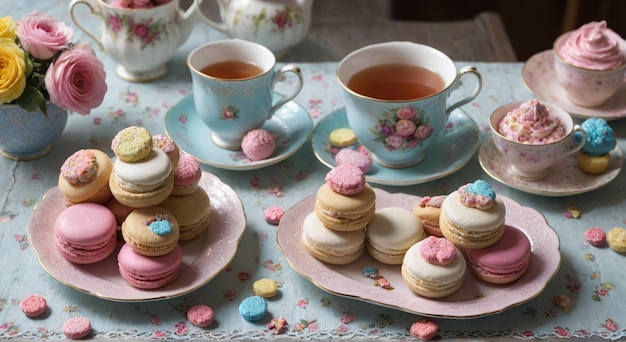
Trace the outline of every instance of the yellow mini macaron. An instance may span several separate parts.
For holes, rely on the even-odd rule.
[[[357,143],[357,137],[351,129],[347,128],[340,128],[332,131],[329,136],[329,140],[331,144],[336,147],[345,147]]]
[[[606,240],[610,248],[616,252],[621,253],[626,253],[626,229],[619,227],[615,227],[610,229],[606,235]]]
[[[137,126],[130,126],[118,132],[112,141],[111,147],[117,158],[126,162],[135,162],[147,157],[152,150],[153,146],[153,141],[152,136],[146,128]]]
[[[277,282],[271,279],[264,278],[256,281],[253,284],[253,293],[257,296],[268,298],[275,297],[278,293],[278,286]]]
[[[580,152],[577,158],[577,162],[580,168],[585,172],[591,174],[599,174],[603,172],[608,169],[610,162],[610,158],[609,154],[605,154],[600,156],[596,156],[582,152]]]

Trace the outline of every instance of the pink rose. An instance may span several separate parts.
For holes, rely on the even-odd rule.
[[[395,129],[397,133],[398,134],[405,137],[410,136],[414,133],[416,129],[416,125],[413,121],[405,119],[402,119],[397,122]]]
[[[121,31],[122,23],[119,17],[111,15],[108,18],[108,23],[109,27],[113,32],[117,33]]]
[[[227,107],[223,109],[221,114],[222,118],[222,119],[226,120],[233,119],[235,115],[235,114],[231,108],[229,107]]]
[[[74,33],[72,28],[68,27],[65,23],[50,15],[36,11],[24,16],[18,23],[16,34],[19,38],[23,48],[36,58],[45,60],[51,58],[55,53],[68,47]]]
[[[398,110],[396,114],[398,118],[403,119],[412,119],[416,114],[416,109],[413,107],[403,107]]]
[[[138,24],[133,26],[133,33],[138,37],[144,37],[148,32],[148,28],[146,25],[142,24]]]
[[[392,148],[397,148],[401,147],[404,141],[404,138],[400,136],[396,135],[392,135],[388,137],[387,136],[386,142],[388,145],[394,147]]]
[[[432,134],[433,130],[432,128],[426,125],[422,125],[416,128],[415,135],[416,137],[422,140],[427,138]]]
[[[90,46],[85,43],[75,45],[73,49],[64,52],[50,67],[45,76],[45,84],[50,96],[50,100],[57,105],[63,108],[68,109],[83,115],[89,114],[90,110],[99,106],[102,102],[107,91],[106,74],[103,63],[98,59]]]

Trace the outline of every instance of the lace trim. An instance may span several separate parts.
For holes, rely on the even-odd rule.
[[[98,339],[162,339],[166,340],[179,339],[266,339],[277,335],[268,330],[246,331],[201,331],[197,330],[178,333],[170,331],[156,330],[149,332],[140,332],[131,330],[111,331],[106,332],[94,330],[90,337]],[[550,332],[530,332],[484,331],[443,331],[438,335],[444,338],[480,338],[507,337],[526,340],[536,339],[574,337],[575,338],[586,338],[597,337],[609,340],[617,340],[626,336],[626,329],[614,332],[581,330],[573,331],[565,329],[558,329]],[[319,331],[288,331],[280,335],[280,337],[314,339],[345,339],[368,338],[405,339],[411,337],[408,331],[387,331],[375,329],[358,331],[340,332],[335,330]],[[20,338],[25,339],[65,339],[63,332],[37,332],[5,331],[0,333],[0,339]]]

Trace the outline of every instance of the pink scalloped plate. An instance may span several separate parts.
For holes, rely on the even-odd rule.
[[[301,241],[302,224],[305,217],[314,210],[315,195],[311,195],[288,210],[280,222],[277,234],[277,242],[292,268],[320,288],[330,293],[425,316],[463,319],[484,316],[499,313],[528,301],[539,295],[553,278],[559,269],[561,260],[559,239],[557,234],[547,223],[543,215],[529,207],[522,206],[508,197],[501,196],[506,206],[506,223],[524,231],[531,241],[532,253],[529,267],[523,276],[513,283],[501,285],[490,284],[475,278],[468,269],[462,287],[455,293],[441,299],[431,299],[417,295],[408,288],[402,279],[399,266],[384,265],[371,257],[367,251],[356,261],[347,265],[339,266],[327,264],[316,259],[306,252]],[[410,210],[421,198],[417,196],[400,193],[392,194],[376,188],[376,209],[388,207],[400,207]],[[393,289],[389,290],[376,286],[374,280],[362,275],[363,267],[373,265],[377,267],[380,275],[384,277],[390,282]]]
[[[210,221],[207,231],[193,240],[180,242],[183,253],[183,265],[179,276],[174,282],[162,288],[151,290],[144,290],[132,287],[121,278],[117,266],[117,250],[122,246],[119,242],[115,252],[105,260],[94,264],[82,265],[72,263],[64,259],[57,251],[54,245],[54,223],[59,214],[65,209],[65,199],[57,187],[49,189],[35,208],[28,230],[31,243],[43,268],[60,282],[79,291],[101,298],[113,301],[128,302],[160,300],[180,296],[196,290],[207,283],[229,264],[234,257],[240,240],[246,226],[246,219],[241,201],[234,190],[210,173],[203,172],[199,185],[209,194],[211,205]]]

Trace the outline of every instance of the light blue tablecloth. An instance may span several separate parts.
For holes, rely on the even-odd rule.
[[[152,83],[138,84],[123,81],[115,75],[113,62],[104,53],[98,53],[106,65],[109,91],[103,104],[86,117],[71,113],[65,132],[49,154],[38,160],[21,162],[0,158],[0,270],[0,338],[62,338],[61,326],[70,316],[87,316],[93,323],[93,338],[261,338],[273,335],[266,327],[268,319],[253,323],[245,322],[238,313],[239,301],[250,295],[253,281],[260,278],[273,278],[282,285],[280,298],[269,301],[271,317],[285,317],[289,323],[286,335],[299,338],[405,338],[410,336],[408,329],[420,316],[327,293],[292,270],[276,243],[276,227],[263,221],[263,210],[271,204],[287,209],[316,191],[329,169],[315,158],[309,142],[292,157],[274,166],[252,171],[230,171],[204,166],[204,170],[214,174],[235,190],[243,202],[248,222],[232,264],[206,285],[184,296],[155,302],[125,303],[108,301],[74,290],[51,277],[39,264],[26,231],[35,206],[45,191],[56,185],[59,167],[68,155],[79,148],[98,148],[112,155],[109,147],[111,139],[120,129],[132,125],[143,125],[153,133],[164,133],[163,119],[169,108],[191,91],[191,79],[185,63],[186,55],[198,44],[225,37],[198,22],[188,41],[169,64],[170,71],[165,78]],[[374,185],[390,192],[402,192],[420,196],[449,193],[463,184],[479,179],[489,180],[498,193],[541,212],[560,236],[562,265],[555,277],[537,298],[499,314],[473,319],[453,319],[433,318],[440,326],[441,337],[583,337],[598,336],[615,339],[626,335],[626,279],[624,275],[624,256],[609,249],[591,247],[584,242],[583,233],[589,227],[611,228],[625,225],[624,194],[625,177],[622,172],[609,186],[589,193],[564,197],[547,197],[525,193],[496,182],[483,171],[475,154],[468,164],[456,173],[421,185],[398,187]],[[328,114],[343,107],[344,100],[334,76],[335,62],[315,63],[324,58],[324,51],[314,51],[315,42],[306,41],[285,61],[296,60],[304,72],[305,87],[295,101],[307,110],[315,123]],[[532,98],[520,78],[522,64],[473,63],[484,76],[484,88],[476,99],[462,108],[479,125],[482,142],[488,137],[487,119],[490,112],[504,103]],[[215,310],[216,323],[203,329],[190,325],[184,314],[185,307],[204,302]],[[40,293],[48,299],[49,313],[42,319],[29,319],[20,311],[19,302],[30,293]],[[66,0],[35,2],[35,9],[57,15],[70,24]],[[0,9],[17,19],[33,9],[33,2],[0,0]],[[626,148],[626,128],[623,121],[612,121],[621,149]],[[573,303],[568,314],[552,302],[556,295],[567,295]],[[575,207],[582,214],[576,220],[567,214]],[[81,40],[91,42],[77,31]]]

